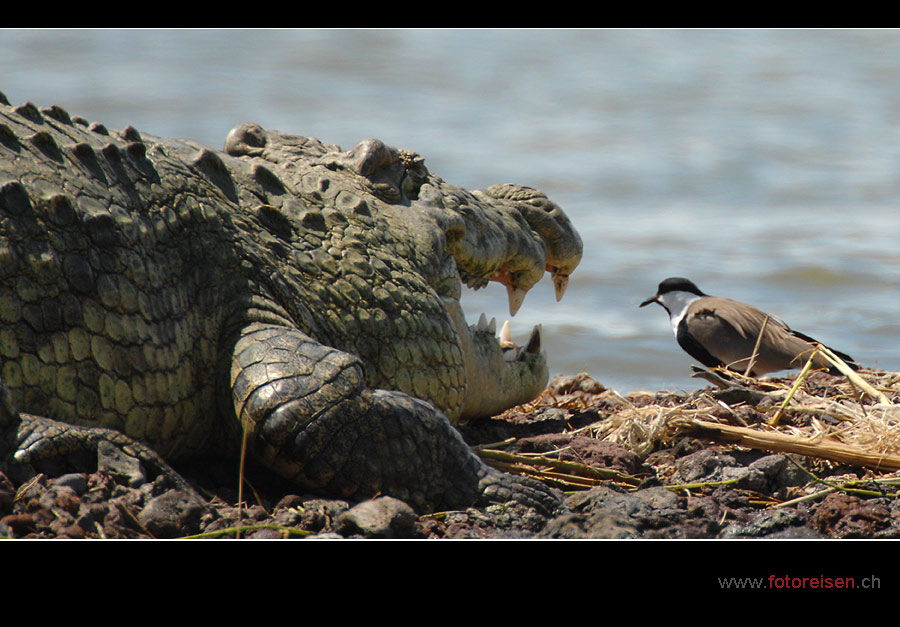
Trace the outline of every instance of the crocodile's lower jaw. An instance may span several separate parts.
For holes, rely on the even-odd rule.
[[[476,324],[469,325],[465,322],[462,309],[455,299],[445,297],[445,304],[456,326],[465,358],[465,367],[467,382],[464,404],[458,416],[449,416],[455,422],[464,422],[475,418],[490,417],[516,405],[532,400],[543,391],[549,378],[545,357],[541,350],[541,339],[542,331],[540,325],[534,326],[528,343],[523,347],[516,346],[511,340],[508,323],[503,326],[499,339],[496,335],[496,323],[493,319],[489,324],[483,314]]]

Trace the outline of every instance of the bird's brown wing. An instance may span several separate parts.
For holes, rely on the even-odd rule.
[[[745,372],[764,322],[765,327],[763,340],[753,368],[753,374],[758,375],[786,369],[802,367],[814,347],[810,343],[794,335],[782,321],[766,314],[758,309],[723,298],[704,299],[702,305],[688,315],[691,332],[699,342],[708,347],[719,347],[709,350],[711,354],[735,371]],[[816,366],[825,366],[824,361]]]

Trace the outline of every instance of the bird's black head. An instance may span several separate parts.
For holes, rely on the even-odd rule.
[[[671,277],[664,280],[659,284],[658,289],[657,296],[676,291],[689,292],[702,297],[707,295],[700,290],[692,281],[682,277]]]
[[[656,295],[642,302],[639,307],[655,302],[664,306],[660,299],[662,295],[672,292],[688,292],[702,297],[707,295],[700,290],[693,282],[685,278],[679,277],[671,277],[662,281],[658,286],[658,290]]]

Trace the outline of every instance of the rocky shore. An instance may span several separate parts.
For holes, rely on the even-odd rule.
[[[0,474],[0,538],[286,538],[327,539],[356,538],[431,539],[522,538],[900,538],[900,509],[896,473],[834,459],[723,441],[723,434],[697,428],[698,420],[769,434],[775,432],[820,443],[831,438],[851,450],[879,451],[889,461],[895,453],[893,413],[888,413],[866,432],[882,429],[868,445],[848,430],[846,417],[834,409],[816,409],[815,399],[862,409],[870,420],[883,405],[861,394],[843,378],[817,373],[806,379],[774,423],[772,419],[795,378],[742,381],[736,386],[709,387],[692,393],[636,392],[623,396],[585,375],[555,378],[541,399],[495,418],[462,427],[463,436],[487,462],[508,471],[531,474],[560,491],[560,508],[550,517],[515,503],[419,516],[404,502],[385,496],[357,503],[300,494],[260,468],[248,468],[242,506],[238,508],[238,471],[232,460],[206,459],[178,469],[208,501],[202,504],[161,477],[147,479],[138,463],[116,449],[101,451],[96,472],[47,474],[19,480]],[[892,404],[898,395],[892,373],[871,373],[866,377]]]

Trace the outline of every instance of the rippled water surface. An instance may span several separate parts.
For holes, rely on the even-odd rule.
[[[751,302],[868,365],[900,371],[900,209],[900,31],[463,30],[161,31],[0,31],[0,88],[13,103],[55,104],[116,129],[130,124],[150,134],[184,137],[220,148],[229,129],[246,120],[348,147],[369,136],[420,153],[433,173],[471,189],[505,181],[539,187],[567,211],[585,239],[585,256],[561,305],[554,302],[549,278],[534,288],[513,321],[514,334],[525,339],[532,324],[543,323],[552,373],[584,370],[616,389],[701,387],[689,377],[690,358],[677,347],[662,308],[636,306],[668,275],[688,276],[706,292]],[[501,320],[507,316],[505,290],[495,285],[463,299],[470,321],[482,311]]]

